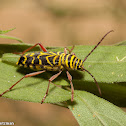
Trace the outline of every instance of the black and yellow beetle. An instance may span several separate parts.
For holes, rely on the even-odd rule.
[[[60,75],[63,70],[65,70],[67,74],[68,80],[70,81],[71,89],[71,101],[73,101],[74,97],[74,89],[72,81],[72,77],[69,72],[69,70],[76,70],[85,71],[91,75],[95,82],[99,92],[101,95],[101,91],[99,86],[96,80],[92,74],[87,70],[83,67],[83,64],[87,58],[97,47],[108,34],[114,30],[111,30],[103,36],[103,37],[98,43],[92,50],[84,59],[85,60],[78,59],[74,53],[71,53],[74,48],[74,46],[73,46],[70,51],[68,48],[64,48],[64,52],[48,52],[46,48],[44,47],[39,43],[38,43],[22,52],[21,54],[22,54],[17,63],[16,64],[20,66],[28,67],[32,69],[36,69],[38,71],[33,73],[27,74],[24,76],[7,90],[5,91],[1,94],[0,95],[1,96],[12,89],[15,85],[19,83],[22,79],[33,76],[40,74],[47,71],[58,71],[58,73],[52,76],[49,80],[48,86],[45,95],[42,100],[41,103],[43,103],[48,93],[49,88],[50,84],[51,80],[52,81]],[[28,51],[36,46],[37,45],[39,45],[43,51],[43,52],[34,53],[30,53],[24,54]],[[67,49],[69,52],[69,54],[67,54]]]

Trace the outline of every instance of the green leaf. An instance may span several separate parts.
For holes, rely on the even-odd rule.
[[[125,126],[126,124],[126,116],[125,112],[124,112],[119,108],[110,103],[105,100],[95,96],[95,95],[82,91],[75,91],[75,95],[76,95],[74,103],[69,102],[69,108],[72,112],[74,116],[77,120],[80,126]]]
[[[107,125],[122,126],[126,125],[126,114],[121,110],[117,107],[110,103],[94,95],[84,91],[76,91],[79,90],[86,90],[95,94],[99,94],[98,93],[96,86],[92,77],[88,73],[79,71],[70,71],[73,78],[73,82],[75,90],[74,97],[74,103],[68,101],[71,99],[71,92],[65,87],[70,85],[65,72],[61,73],[63,74],[53,81],[54,84],[61,85],[61,87],[55,86],[52,83],[50,86],[49,93],[46,99],[45,98],[45,103],[56,103],[66,101],[65,107],[68,106],[77,120],[80,125],[91,125],[96,126],[100,125],[107,126]],[[100,86],[102,91],[102,97],[120,106],[126,106],[126,101],[125,103],[126,95],[126,70],[125,72],[126,67],[125,63],[126,61],[125,57],[125,53],[126,47],[124,46],[99,46],[85,62],[84,67],[88,70],[94,75]],[[25,50],[30,45],[18,44],[16,45],[0,45],[1,54],[0,65],[0,70],[3,72],[0,72],[0,94],[6,90],[25,75],[34,71],[25,68],[19,67],[15,65],[18,60],[19,55],[13,54],[13,52],[18,52]],[[40,103],[47,89],[48,83],[48,79],[57,72],[46,72],[34,77],[25,78],[19,83],[10,91],[3,95],[3,97],[11,98],[11,99],[27,101],[32,102],[38,102]],[[92,50],[93,46],[76,46],[73,52],[75,53],[77,57],[83,60],[86,55]],[[63,48],[47,48],[51,51],[63,51]],[[38,46],[35,48],[35,51],[39,49]],[[58,104],[63,106],[65,104]]]
[[[23,41],[18,38],[6,35],[0,35],[0,38],[3,38],[15,40],[20,41],[18,42],[23,43]]]
[[[124,46],[99,46],[88,58],[84,64],[85,68],[91,72],[97,80],[102,92],[102,97],[119,106],[126,106],[126,102],[123,101],[126,99],[126,73],[125,69],[126,65],[125,66],[126,59],[122,60],[123,57],[125,57],[125,54],[120,52],[122,51],[123,53],[126,49],[126,47]],[[71,74],[73,78],[73,82],[75,90],[85,90],[93,93],[99,95],[95,84],[93,79],[88,73],[79,71],[70,71]],[[83,59],[90,51],[93,47],[91,46],[76,46],[73,52],[75,53],[78,58]],[[18,61],[19,55],[11,54],[4,54],[2,58],[2,61],[11,67],[12,66],[10,65],[15,66],[16,62]],[[29,47],[31,46],[22,44],[20,45],[5,45],[1,47],[5,48],[5,51],[11,52],[9,51],[15,52],[20,51]],[[69,81],[67,79],[66,74],[67,73],[63,72],[60,77],[57,78],[54,82],[59,85],[69,85]],[[22,68],[23,72],[19,71],[15,71],[19,69],[16,66],[14,70],[17,74],[21,75],[19,74],[23,75],[17,79],[17,78],[10,84],[12,85],[27,73],[34,72],[32,71],[28,71],[27,69],[23,69]],[[48,79],[56,72],[48,72],[45,74],[49,77],[45,80],[43,77],[44,74],[41,75],[41,81],[45,81],[47,85],[48,83]],[[65,49],[61,48],[49,48],[49,51],[62,51]],[[27,84],[30,80],[34,81],[30,78],[34,78],[38,79],[35,77],[30,77],[29,81],[27,82],[24,78],[23,83],[24,81],[27,86]],[[5,68],[7,67],[3,67],[4,71],[4,73],[8,74],[8,69]],[[123,61],[117,61],[117,56],[118,58]],[[37,48],[36,46],[35,50],[39,50],[38,46]],[[11,97],[8,94],[7,97]],[[10,72],[8,76],[10,76]],[[4,76],[3,74],[0,76]],[[30,100],[33,102],[35,101]],[[6,83],[3,84],[6,85]],[[3,85],[0,86],[3,87]],[[27,94],[28,93],[24,94],[27,95]]]
[[[23,80],[12,89],[12,90],[2,96],[5,97],[10,98],[16,100],[20,100],[34,102],[38,102],[40,103],[45,94],[47,87],[48,83],[48,79],[50,78],[52,74],[50,73],[44,73],[35,77],[26,78]],[[2,71],[0,74],[0,84],[2,87],[0,90],[1,93],[7,89],[26,74],[34,71],[29,71],[31,70],[20,68],[22,69],[17,69],[17,67],[4,63],[0,61],[0,70]],[[50,92],[48,96],[45,101],[45,102],[50,103],[62,102],[62,101],[70,99],[71,96],[69,92],[60,88],[56,87],[52,84],[50,86]],[[59,79],[58,82],[60,81]]]
[[[126,45],[126,41],[121,41],[123,42],[120,42],[114,45],[118,46],[122,46]]]
[[[4,31],[0,30],[0,34],[4,34],[9,32],[17,28],[11,28],[13,29],[6,30]]]
[[[25,43],[23,41],[18,38],[12,36],[4,35],[3,34],[7,33],[10,31],[14,30],[15,29],[17,28],[13,28],[5,31],[0,30],[0,34],[1,34],[3,35],[0,35],[0,38],[3,38],[15,40],[19,41],[21,43]]]
[[[123,53],[126,49],[126,47],[124,46],[119,47],[115,46],[99,46],[99,48],[91,55],[90,56],[84,63],[84,67],[92,73],[95,77],[97,81],[101,83],[102,82],[111,83],[113,84],[115,82],[125,82],[126,80],[126,71],[123,69],[126,69],[126,64],[125,66],[126,60],[126,55]],[[88,53],[90,52],[91,48],[92,47],[86,46],[76,46],[76,48],[74,50],[75,53],[78,58],[83,60]],[[86,73],[84,73],[84,77],[80,76],[82,75],[76,77],[74,80],[80,80],[80,79],[84,81],[93,81],[93,80],[90,75],[89,75]],[[15,57],[15,55],[11,54],[8,55],[8,54],[3,56],[4,61],[9,60],[10,57]],[[63,51],[63,47],[62,49],[58,48],[60,49],[51,49],[51,51]],[[78,71],[78,74],[82,73],[83,75],[83,72]],[[74,77],[74,72],[72,72],[73,74]],[[10,62],[12,62],[11,60]],[[75,73],[76,75],[76,72]]]

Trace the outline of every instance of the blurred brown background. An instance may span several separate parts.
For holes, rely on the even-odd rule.
[[[20,38],[27,43],[31,43],[42,42],[46,46],[66,46],[76,44],[76,45],[80,44],[84,45],[85,44],[91,45],[96,44],[103,35],[110,30],[116,31],[110,35],[106,38],[102,44],[107,45],[125,40],[126,18],[126,0],[108,0],[110,1],[103,0],[99,0],[95,1],[91,0],[71,0],[67,1],[61,0],[24,0],[20,1],[12,0],[0,0],[0,30],[4,30],[15,27],[17,28],[8,35],[12,35]],[[17,41],[2,39],[0,39],[0,43],[14,43]]]
[[[101,45],[110,45],[122,41],[126,40],[125,34],[126,26],[126,0],[95,0],[71,0],[67,1],[63,0],[24,0],[20,1],[12,0],[0,0],[0,30],[5,30],[10,29],[16,27],[16,30],[8,33],[8,35],[14,36],[22,39],[24,42],[33,44],[39,42],[43,43],[44,46],[58,46],[81,45],[92,45],[97,43],[106,32],[113,29],[115,32],[110,34],[104,41]],[[20,101],[14,101],[3,98],[0,98],[0,121],[10,121],[14,122],[17,126],[36,126],[34,125],[41,126],[62,126],[66,125],[70,126],[74,126],[78,125],[72,114],[68,109],[59,107],[53,105],[47,104],[32,103]],[[0,39],[0,43],[17,43],[17,41],[5,39]]]

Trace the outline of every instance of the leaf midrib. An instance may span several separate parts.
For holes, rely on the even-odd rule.
[[[98,117],[98,113],[100,115],[106,116],[97,112],[97,115],[96,113],[90,105],[86,102],[84,98],[83,98],[79,95],[77,95],[80,99],[87,107],[92,114],[96,114],[95,115],[99,121],[103,126],[108,126],[103,122],[105,121],[101,119],[99,115]],[[107,116],[106,117],[108,118],[115,121],[117,123],[121,126],[124,126],[115,120]]]

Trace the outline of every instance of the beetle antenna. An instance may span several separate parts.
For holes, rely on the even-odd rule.
[[[115,32],[112,30],[108,32],[107,32],[98,43],[91,51],[85,58],[83,61],[84,63],[85,61],[88,57],[98,46],[103,40],[110,32]]]
[[[89,71],[84,68],[83,69],[82,71],[86,71],[94,80],[98,89],[100,95],[102,95],[101,90],[95,78]]]

